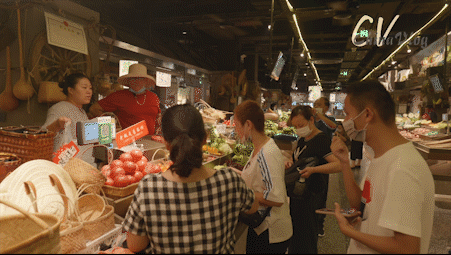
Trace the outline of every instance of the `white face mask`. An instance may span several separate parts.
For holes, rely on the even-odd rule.
[[[362,111],[362,112],[358,114],[355,118],[346,120],[342,122],[343,127],[349,138],[353,139],[352,140],[364,142],[366,138],[366,128],[368,124],[368,122],[362,130],[356,130],[354,120],[358,118],[361,114],[362,115],[365,110]]]
[[[296,134],[300,137],[305,137],[309,136],[312,132],[312,131],[307,124],[305,127],[299,128],[296,129]]]

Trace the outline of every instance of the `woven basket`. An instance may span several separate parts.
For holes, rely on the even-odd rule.
[[[97,169],[88,163],[78,158],[82,155],[89,149],[98,146],[106,147],[109,154],[110,153],[109,164],[113,157],[111,150],[107,147],[103,145],[95,145],[87,148],[81,153],[76,155],[77,157],[72,158],[65,164],[63,168],[67,171],[76,185],[78,190],[82,184],[88,184],[93,185],[84,190],[88,193],[94,193],[99,194],[102,187],[106,180],[106,177]]]
[[[0,151],[15,154],[22,159],[22,163],[35,159],[39,159],[52,160],[55,133],[50,131],[40,131],[39,127],[24,127],[11,126],[7,127],[0,127]]]
[[[17,155],[10,153],[6,153],[0,152],[0,182],[9,174],[13,171],[21,164],[21,160]]]
[[[138,185],[138,183],[134,183],[124,187],[117,187],[106,185],[105,184],[102,188],[103,193],[104,192],[107,197],[115,199],[122,198],[133,194],[135,191]]]
[[[83,228],[86,240],[92,241],[96,239],[111,230],[115,227],[114,212],[114,207],[110,205],[106,205],[103,213],[102,216],[94,220],[90,221],[84,221],[83,224]]]
[[[77,203],[77,209],[80,215],[81,221],[92,221],[98,218],[102,215],[105,210],[106,203],[104,199],[99,195],[94,193],[90,193],[83,195],[81,195],[83,191],[93,185],[84,184],[79,187],[78,193],[79,197]],[[103,190],[101,190],[104,195]]]
[[[64,214],[63,221],[60,227],[60,231],[61,253],[65,254],[70,253],[75,253],[82,250],[86,248],[86,244],[84,232],[83,227],[78,211],[72,203],[65,194],[64,189],[60,181],[56,175],[53,174],[49,175],[51,184],[57,188],[64,202],[64,207],[65,209]],[[71,205],[73,210],[68,210]],[[69,214],[73,211],[74,215]]]
[[[15,209],[23,214],[0,216],[0,235],[1,239],[0,246],[0,253],[13,253],[17,254],[36,253],[59,253],[61,248],[60,243],[60,234],[59,230],[61,222],[56,216],[47,214],[32,214],[15,205],[0,199],[0,203]]]

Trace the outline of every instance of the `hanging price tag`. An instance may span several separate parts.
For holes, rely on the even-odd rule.
[[[53,162],[62,166],[63,166],[72,158],[80,151],[78,147],[73,140],[70,142],[60,147],[58,151],[54,153]]]

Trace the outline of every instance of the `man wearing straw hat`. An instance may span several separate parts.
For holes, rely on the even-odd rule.
[[[145,119],[148,129],[150,135],[161,133],[160,123],[161,119],[160,101],[157,95],[149,90],[156,86],[155,78],[147,74],[147,67],[141,64],[134,64],[129,67],[129,73],[118,78],[118,82],[123,85],[129,87],[129,89],[117,91],[100,100],[92,105],[89,110],[90,117],[99,116],[105,112],[112,112],[117,116],[121,126],[124,129]]]

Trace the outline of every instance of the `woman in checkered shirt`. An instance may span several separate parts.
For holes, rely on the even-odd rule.
[[[237,224],[239,212],[254,213],[258,207],[258,202],[252,190],[248,188],[242,178],[232,170],[225,168],[218,171],[202,166],[202,146],[206,140],[206,133],[201,115],[192,105],[177,105],[167,109],[162,119],[162,128],[166,146],[170,153],[170,158],[174,163],[168,170],[162,173],[146,175],[140,182],[134,194],[134,198],[129,208],[122,227],[127,233],[127,244],[129,249],[134,252],[143,251],[150,253],[233,253],[235,243],[234,232]]]

